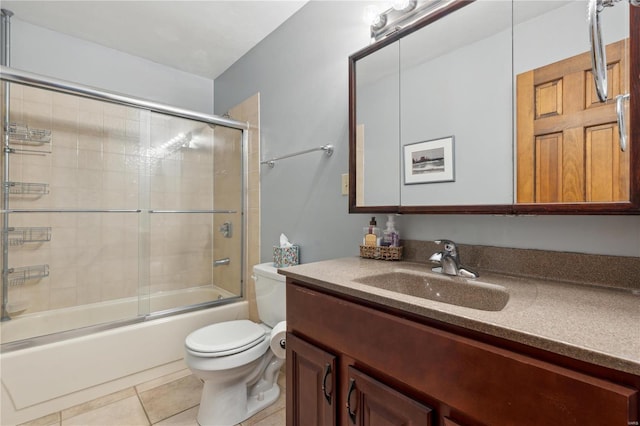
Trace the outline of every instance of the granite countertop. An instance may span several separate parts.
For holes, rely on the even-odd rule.
[[[364,277],[386,273],[401,269],[425,272],[430,272],[430,265],[409,262],[390,262],[352,257],[305,264],[279,269],[280,273],[290,278],[308,283],[321,288],[458,326],[492,335],[614,369],[640,375],[640,292],[635,291],[509,276],[480,271],[479,281],[504,286],[509,293],[509,301],[501,311],[486,311],[458,306],[407,295],[356,282]],[[462,278],[450,277],[457,280]]]

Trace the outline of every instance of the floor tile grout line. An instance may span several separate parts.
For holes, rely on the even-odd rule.
[[[193,406],[175,413],[174,413],[167,417],[157,421],[156,423],[151,423],[152,426],[155,424],[159,423],[166,420],[179,415],[186,412],[187,411],[191,410],[196,407],[199,407],[200,404],[197,404]]]
[[[133,386],[136,396],[141,407],[142,408],[146,418],[147,418],[147,421],[148,425],[152,425],[154,423],[152,423],[146,408],[145,407],[137,388],[137,386]]]

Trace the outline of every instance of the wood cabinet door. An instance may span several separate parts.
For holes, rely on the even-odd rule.
[[[394,425],[401,426],[431,426],[431,409],[424,405],[402,394],[349,365],[347,381],[346,404],[347,415],[351,424],[361,426],[389,426]]]
[[[336,426],[336,360],[335,356],[299,338],[288,332],[286,341],[287,349],[287,390],[286,394],[287,426]]]
[[[443,426],[462,426],[462,425],[447,417],[444,417],[443,420]]]
[[[628,40],[623,40],[606,46],[609,100],[604,104],[598,101],[591,71],[591,58],[588,52],[517,75],[517,203],[590,202],[612,202],[629,200],[629,148],[623,153],[619,146],[618,126],[615,108],[615,96],[629,92],[627,61]],[[624,102],[626,111],[628,117],[628,102]]]

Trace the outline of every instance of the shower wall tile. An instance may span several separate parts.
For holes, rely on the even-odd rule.
[[[51,168],[51,175],[50,180],[51,184],[51,188],[57,187],[58,188],[68,188],[70,191],[77,187],[78,181],[77,170],[66,165],[57,166],[56,164],[61,157],[57,156],[53,158],[54,162],[54,167]],[[66,159],[63,161],[75,162],[73,156],[74,150],[66,150],[70,155],[71,160]]]
[[[70,247],[60,250],[55,249],[51,251],[48,262],[51,269],[70,269],[72,268],[77,270],[78,254],[77,250],[78,250],[77,246],[75,247]],[[52,238],[53,241],[53,235]]]
[[[75,288],[55,288],[51,289],[49,299],[49,309],[58,309],[70,307],[77,305],[76,295],[77,296]]]
[[[103,109],[105,116],[109,116],[121,118],[127,118],[127,114],[130,107],[128,107],[121,105],[105,103],[103,105]]]
[[[123,117],[119,117],[111,115],[106,115],[105,112],[104,121],[104,130],[107,136],[126,136],[126,119]]]
[[[77,303],[80,304],[96,303],[101,301],[101,284],[99,281],[95,281],[95,277],[88,277],[85,275],[82,280],[82,285],[77,287]]]
[[[77,229],[74,227],[67,227],[57,226],[56,229],[56,233],[54,237],[53,234],[51,240],[49,244],[51,250],[62,250],[75,247],[77,238]]]
[[[85,141],[87,142],[81,147],[84,149],[101,149],[101,145],[97,145],[90,142],[98,142],[97,138],[91,138],[91,136],[102,136],[104,125],[104,115],[100,112],[93,112],[90,110],[80,110],[78,115],[79,131],[79,143]]]
[[[77,268],[52,268],[50,264],[50,274],[49,276],[50,286],[52,290],[67,288],[71,288],[76,289],[78,283],[77,274]]]
[[[133,139],[137,139],[139,138],[141,133],[140,128],[141,124],[138,120],[134,119],[129,119],[125,120],[125,136],[128,138]]]
[[[25,88],[29,89],[29,87],[28,86],[24,86],[20,84],[11,83],[10,86],[10,96],[11,100],[15,99],[21,101],[24,97],[24,90]],[[4,86],[3,84],[2,94],[4,97]]]
[[[95,191],[98,188],[79,188],[77,191],[77,205],[79,209],[81,205],[85,209],[102,209],[102,200],[101,193]]]
[[[79,99],[78,97],[62,93],[52,92],[52,101],[54,106],[63,106],[77,111],[79,107]]]
[[[102,160],[103,162],[101,142],[87,141],[86,138],[82,140],[79,140],[78,165],[80,169],[85,169],[99,171],[103,169]]]
[[[104,107],[105,103],[95,100],[87,98],[77,97],[79,111],[89,113],[97,113],[102,114],[104,111]]]
[[[40,160],[40,161],[34,159],[34,160],[24,165],[22,169],[23,175],[29,179],[29,182],[39,182],[46,183],[50,182],[51,176],[51,169],[49,161],[45,160],[44,161]]]
[[[13,122],[25,124],[24,109],[22,100],[17,100],[12,97],[10,103],[10,109],[11,107],[10,116],[10,121]]]

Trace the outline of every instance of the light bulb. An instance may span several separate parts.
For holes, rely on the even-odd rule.
[[[392,4],[392,8],[398,11],[405,12],[406,12],[410,11],[414,9],[418,1],[414,0],[394,0]]]
[[[374,5],[370,5],[365,7],[363,15],[363,21],[368,25],[372,25],[379,19],[380,13],[378,6]]]

